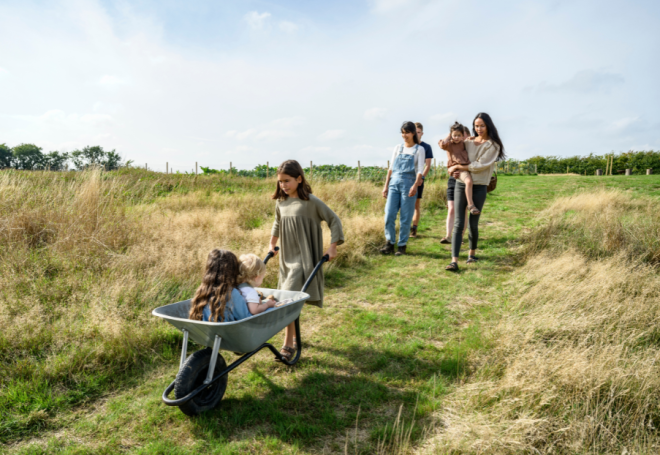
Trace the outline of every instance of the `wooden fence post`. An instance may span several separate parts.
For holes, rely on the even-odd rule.
[[[198,162],[196,162],[195,165],[195,175],[198,175]]]
[[[387,164],[387,170],[389,170],[390,166],[390,162],[388,159]]]
[[[170,163],[166,162],[166,174],[169,174],[169,164]]]
[[[603,174],[603,170],[601,169],[596,169],[596,176],[602,176]]]
[[[361,180],[361,168],[360,161],[358,161],[358,182],[362,181]]]
[[[229,171],[230,176],[232,173],[232,162],[230,162]]]
[[[267,160],[266,175],[267,180],[269,176],[269,163]]]
[[[148,166],[146,162],[145,165],[145,170],[148,170]]]
[[[312,179],[313,175],[313,163],[314,162],[310,161],[310,180]]]
[[[632,175],[631,170],[632,169],[625,169],[625,175],[628,176]]]
[[[646,175],[652,175],[652,169],[647,169],[646,171]]]

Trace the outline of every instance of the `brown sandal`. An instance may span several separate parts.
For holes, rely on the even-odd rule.
[[[288,362],[292,360],[293,354],[297,351],[293,348],[288,346],[283,346],[281,349],[280,354],[285,361]],[[283,359],[275,358],[276,361],[280,361]]]
[[[471,214],[475,215],[479,215],[481,213],[479,209],[474,205],[471,205],[467,207]]]

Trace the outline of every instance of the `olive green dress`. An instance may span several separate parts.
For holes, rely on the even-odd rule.
[[[280,245],[280,261],[278,289],[300,291],[304,283],[324,254],[321,221],[325,221],[329,226],[331,233],[331,243],[344,244],[344,238],[341,222],[336,214],[324,203],[314,195],[310,195],[310,199],[306,201],[298,198],[289,198],[277,202],[275,219],[272,230],[272,236],[279,237]],[[324,283],[322,268],[317,274],[307,291],[311,298],[306,302],[322,308]]]

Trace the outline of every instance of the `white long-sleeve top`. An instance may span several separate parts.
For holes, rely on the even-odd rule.
[[[414,166],[418,174],[423,174],[424,169],[425,165],[425,158],[426,156],[424,148],[420,145],[409,147],[403,146],[403,151],[400,150],[402,149],[401,145],[395,146],[390,164],[390,170],[393,170],[394,163],[397,156],[400,154],[414,155]]]

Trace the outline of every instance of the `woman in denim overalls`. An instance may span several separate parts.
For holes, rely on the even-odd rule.
[[[400,130],[405,143],[395,148],[392,164],[388,172],[382,195],[387,199],[385,210],[385,236],[388,242],[380,251],[384,254],[390,254],[394,252],[395,232],[395,225],[397,214],[400,210],[400,224],[397,255],[405,255],[416,199],[417,187],[421,185],[425,154],[424,149],[420,146],[415,124],[411,122],[404,122]]]

